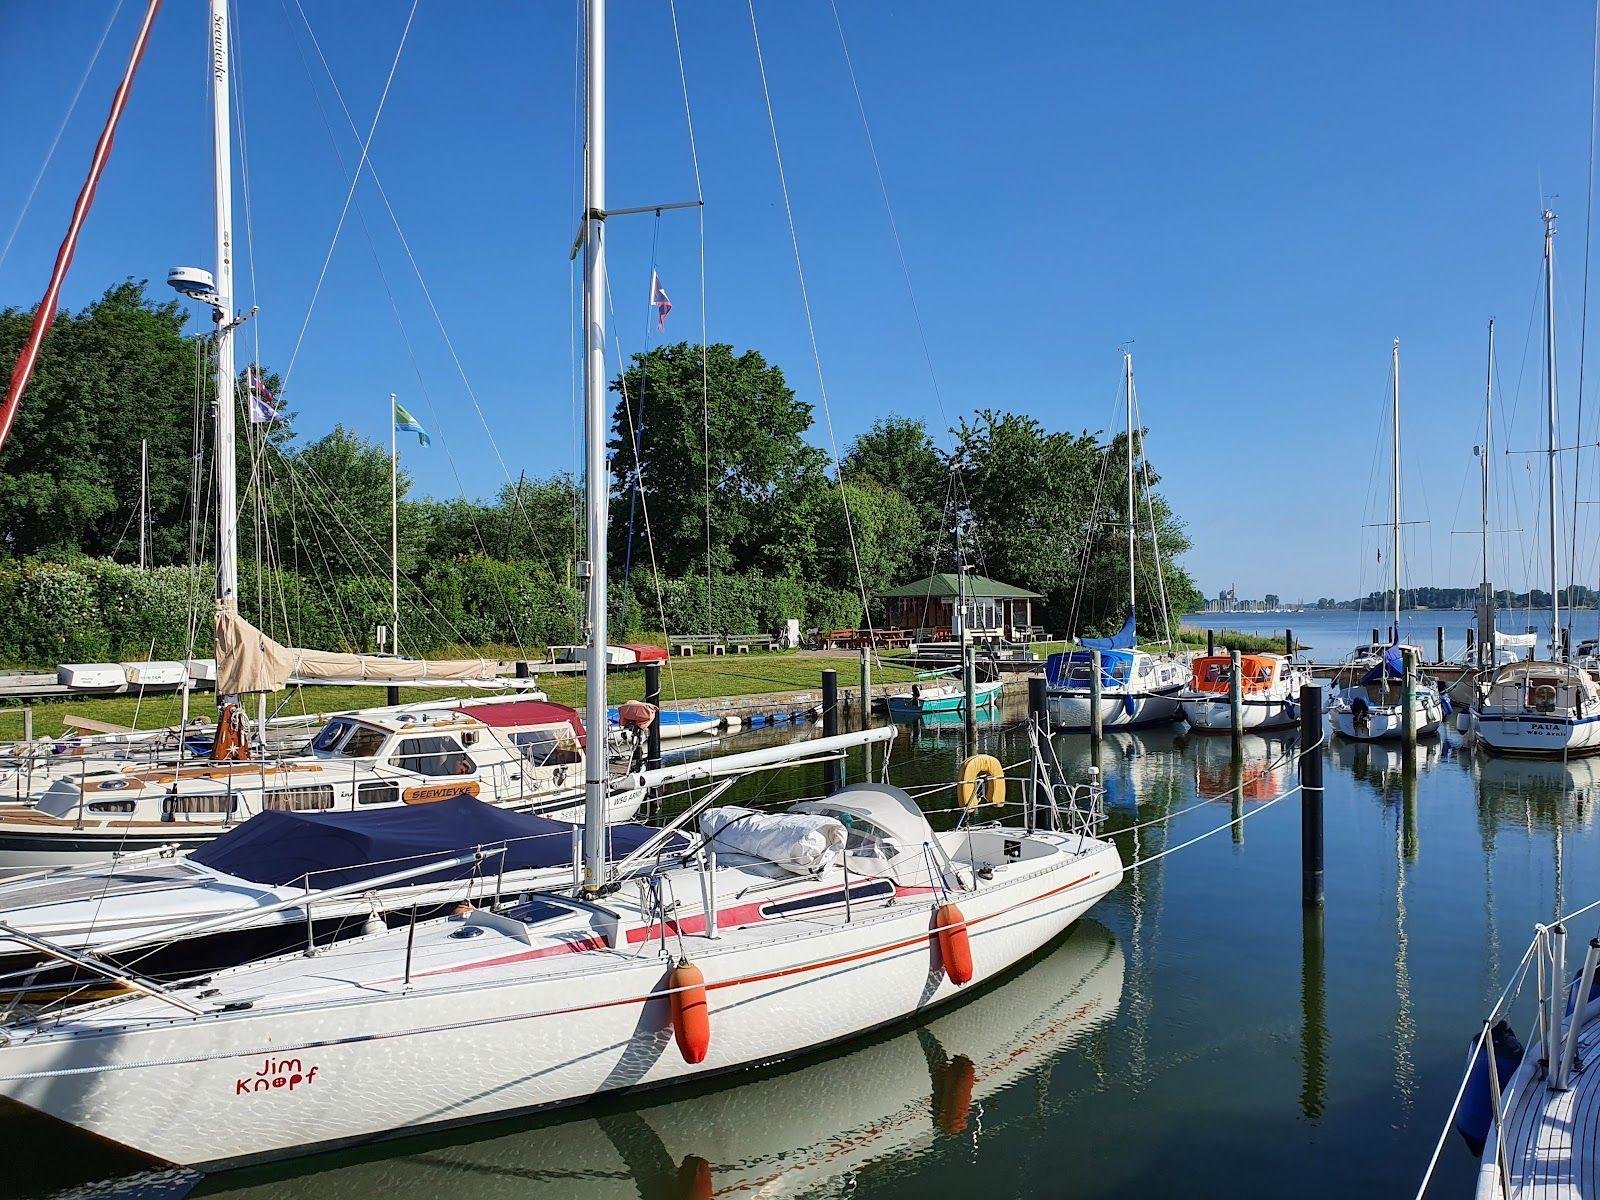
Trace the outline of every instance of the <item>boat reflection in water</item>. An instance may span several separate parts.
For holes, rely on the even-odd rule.
[[[1235,743],[1230,740],[1212,737],[1193,737],[1190,751],[1194,767],[1194,790],[1197,798],[1255,803],[1271,800],[1292,784],[1297,774],[1295,737],[1287,734],[1245,734]]]
[[[1106,927],[1084,919],[1067,936],[991,989],[916,1026],[807,1065],[790,1067],[743,1083],[693,1089],[658,1101],[610,1102],[564,1120],[505,1125],[499,1137],[431,1137],[399,1154],[379,1148],[320,1158],[309,1172],[267,1167],[208,1180],[195,1195],[314,1200],[423,1200],[549,1194],[574,1199],[808,1194],[887,1158],[918,1153],[945,1136],[979,1137],[983,1104],[1041,1069],[1116,1016],[1124,984],[1124,952]]]

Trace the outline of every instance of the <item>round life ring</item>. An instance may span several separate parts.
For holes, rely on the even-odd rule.
[[[985,798],[994,806],[1004,805],[1005,783],[1004,771],[998,759],[992,755],[978,754],[968,757],[962,764],[958,789],[958,802],[963,809],[971,811]],[[979,784],[980,779],[984,782],[981,790]]]

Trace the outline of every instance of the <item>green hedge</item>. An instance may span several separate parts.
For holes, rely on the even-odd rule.
[[[81,559],[66,563],[0,561],[0,663],[40,667],[66,662],[182,657],[188,648],[191,614],[196,614],[194,652],[203,656],[211,651],[211,572],[168,567],[142,571],[105,560]],[[508,562],[478,556],[431,564],[418,580],[402,582],[402,650],[425,654],[449,648],[502,645],[532,648],[578,641],[581,628],[582,594],[538,564]],[[246,563],[240,569],[241,606],[246,615],[277,637],[305,646],[336,650],[369,650],[375,627],[390,620],[390,580],[380,576],[352,576],[329,583]],[[805,628],[855,626],[862,610],[857,594],[792,578],[731,574],[712,577],[711,630],[724,635],[776,631],[791,616]],[[659,603],[655,578],[648,571],[631,579],[624,619],[623,588],[613,588],[612,619],[632,637],[663,629],[672,634],[705,632],[707,619],[705,577],[661,578]]]

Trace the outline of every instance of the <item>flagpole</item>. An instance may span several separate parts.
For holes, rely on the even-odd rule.
[[[390,425],[391,443],[391,606],[392,610],[391,637],[391,653],[399,656],[398,549],[397,465],[398,460],[396,417],[397,394],[391,393]]]

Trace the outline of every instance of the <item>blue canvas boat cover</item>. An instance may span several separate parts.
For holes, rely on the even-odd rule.
[[[1379,661],[1361,679],[1361,685],[1382,682],[1386,679],[1397,680],[1404,678],[1404,665],[1401,650],[1397,643],[1385,649]]]
[[[1122,650],[1134,648],[1137,643],[1135,620],[1134,614],[1130,611],[1122,628],[1116,633],[1106,638],[1078,638],[1079,645],[1089,649],[1108,650]]]
[[[232,876],[265,885],[295,885],[327,888],[379,877],[482,846],[506,845],[503,870],[509,871],[566,866],[572,862],[574,824],[508,811],[464,795],[439,802],[365,811],[329,813],[266,811],[190,855],[191,860]],[[623,824],[607,827],[609,858],[624,857],[659,831],[642,825]],[[492,854],[479,864],[465,863],[406,881],[411,884],[497,874],[502,870],[500,854]]]
[[[1089,650],[1052,653],[1047,657],[1046,670],[1047,686],[1064,687],[1073,684],[1071,677],[1073,667],[1088,668],[1092,660]],[[1120,688],[1130,676],[1133,654],[1126,650],[1109,650],[1101,652],[1101,668],[1102,686],[1110,688]],[[1087,687],[1088,673],[1086,668],[1076,686]]]

